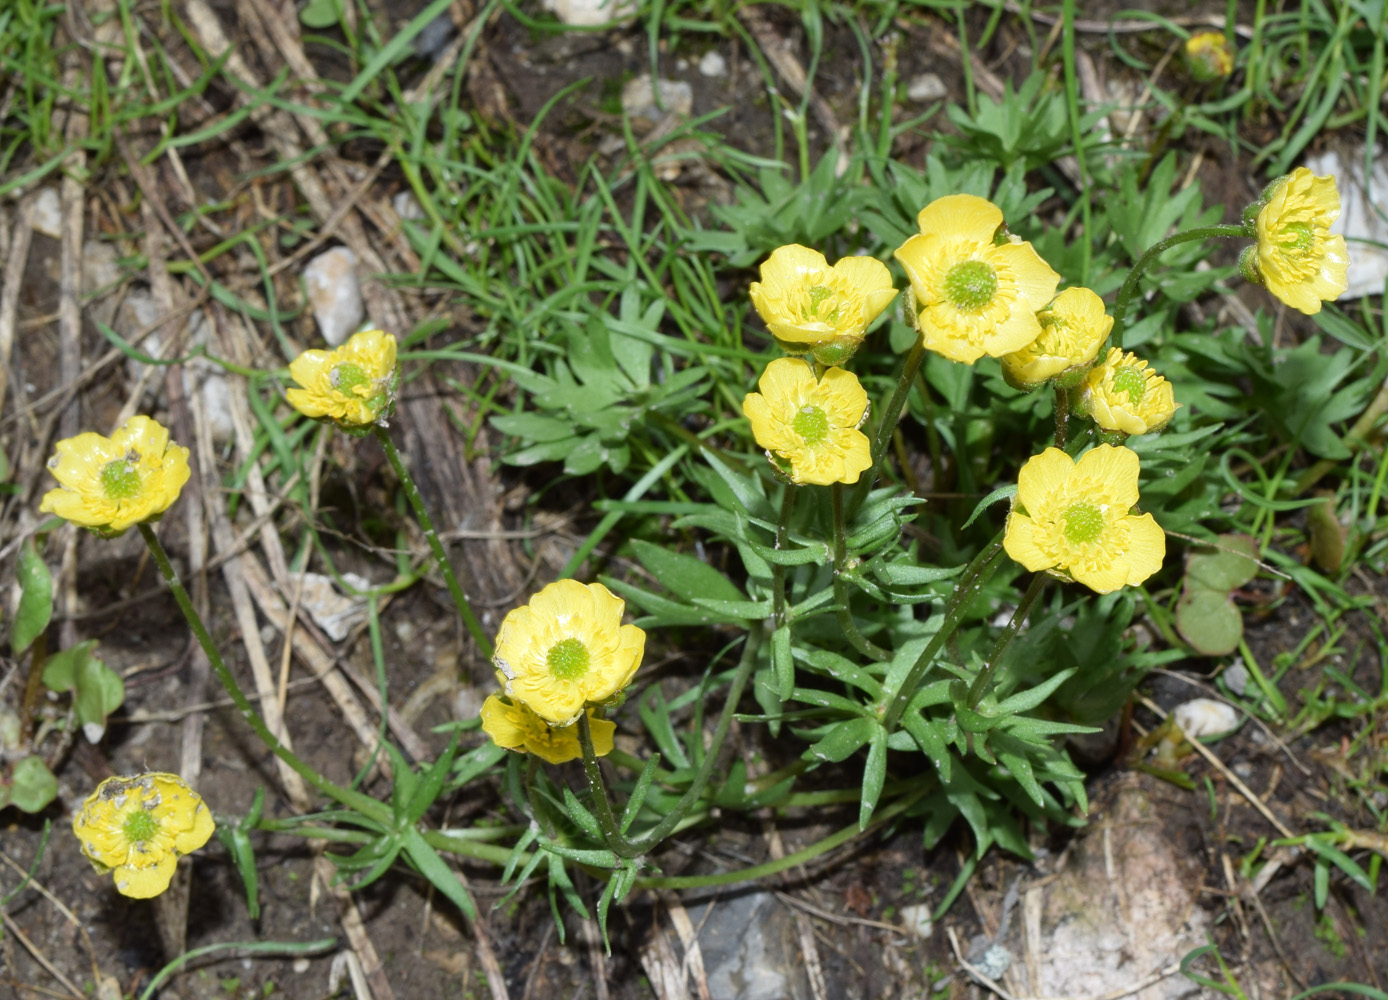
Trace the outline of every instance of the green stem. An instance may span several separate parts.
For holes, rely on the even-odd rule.
[[[729,686],[725,703],[711,741],[690,786],[673,808],[657,825],[635,840],[629,840],[620,833],[607,798],[607,792],[598,766],[586,720],[586,713],[580,717],[579,740],[583,750],[585,771],[593,796],[599,822],[608,841],[607,847],[622,857],[635,857],[650,851],[672,832],[684,816],[701,797],[712,773],[729,730],[743,691],[750,677],[762,636],[762,629],[754,628],[749,632],[739,664]]]
[[[493,652],[493,644],[471,609],[470,604],[459,583],[415,482],[405,466],[387,430],[379,425],[373,425],[372,429],[405,491],[408,499],[443,576],[459,614],[486,659],[491,659]]]
[[[1166,250],[1183,243],[1210,238],[1251,238],[1255,236],[1248,226],[1241,224],[1226,224],[1207,227],[1199,227],[1174,234],[1150,246],[1134,265],[1120,289],[1114,307],[1114,323],[1111,336],[1113,346],[1121,347],[1124,319],[1130,301],[1136,291],[1141,274]]]
[[[922,337],[917,335],[911,348],[904,359],[894,391],[881,415],[876,437],[872,449],[873,463],[869,473],[860,479],[850,499],[848,507],[850,517],[858,510],[869,491],[878,480],[891,440],[917,374],[926,354]]]
[[[222,684],[243,718],[266,746],[280,759],[317,790],[344,805],[380,822],[390,822],[391,811],[380,802],[366,795],[338,786],[308,765],[289,749],[272,733],[248,700],[228,668],[151,526],[141,522],[138,527],[153,557],[195,636]]]
[[[776,529],[775,547],[777,551],[784,551],[789,545],[789,522],[793,512],[797,487],[787,483],[783,488],[782,502]],[[777,629],[786,623],[785,566],[778,562],[773,565],[773,620]]]
[[[976,556],[963,573],[946,609],[943,622],[893,695],[882,717],[884,726],[890,734],[895,729],[907,705],[940,649],[960,623],[972,599],[987,581],[1002,556],[1003,531],[999,531],[988,545]]]
[[[935,787],[930,782],[919,782],[914,790],[904,798],[879,811],[867,827],[860,829],[856,821],[837,832],[793,854],[744,869],[705,875],[637,878],[635,887],[650,889],[683,889],[732,884],[771,876],[808,862],[860,836],[865,836],[886,824],[908,809]]]
[[[1004,652],[1019,631],[1050,578],[1046,573],[1036,573],[1013,615],[995,643],[986,665],[975,678],[969,689],[967,703],[971,710],[975,709],[997,671]]]
[[[861,634],[851,614],[846,545],[843,504],[843,487],[841,483],[834,483],[830,485],[832,505],[834,558],[833,581],[834,600],[838,607],[836,614],[838,623],[846,638],[863,655],[879,661],[889,659],[891,654],[873,643]]]
[[[1069,390],[1058,386],[1054,386],[1055,400],[1054,412],[1055,426],[1054,442],[1056,448],[1064,450],[1066,446],[1069,414]]]

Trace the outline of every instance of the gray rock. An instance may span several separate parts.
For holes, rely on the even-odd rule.
[[[364,317],[361,293],[356,271],[357,257],[349,248],[340,246],[318,255],[304,268],[303,277],[311,307],[324,340],[332,347],[338,346],[357,330]]]

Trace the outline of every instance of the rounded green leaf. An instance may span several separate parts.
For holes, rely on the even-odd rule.
[[[1186,576],[1188,581],[1205,589],[1217,591],[1230,591],[1249,582],[1258,572],[1256,543],[1250,536],[1234,533],[1219,535],[1216,547],[1205,548],[1191,554],[1187,559]]]
[[[9,792],[9,802],[25,812],[34,813],[41,811],[57,796],[57,780],[40,757],[31,755],[18,761],[14,766]]]
[[[20,550],[17,568],[17,576],[21,589],[21,596],[11,631],[12,654],[16,656],[28,648],[47,627],[51,618],[53,606],[53,591],[51,574],[43,560],[39,555],[31,538],[26,541]]]
[[[1187,581],[1185,590],[1176,606],[1175,621],[1178,632],[1198,652],[1211,656],[1226,655],[1235,651],[1242,636],[1242,617],[1227,592],[1193,586]]]

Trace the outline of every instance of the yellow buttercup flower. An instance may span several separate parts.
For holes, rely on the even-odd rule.
[[[812,354],[822,365],[841,365],[847,361],[861,344],[866,329],[897,294],[888,268],[875,258],[863,256],[844,257],[831,267],[820,252],[795,244],[778,247],[760,267],[761,282],[752,282],[749,291],[753,304],[781,348],[792,354]]]
[[[54,514],[110,538],[141,522],[156,518],[174,502],[190,475],[187,448],[170,443],[168,430],[148,416],[133,416],[108,438],[90,431],[58,442],[46,466],[62,486],[46,493],[40,504],[40,511]]]
[[[1254,223],[1258,242],[1241,256],[1241,265],[1246,277],[1265,285],[1272,294],[1286,304],[1308,315],[1320,312],[1323,301],[1333,301],[1347,290],[1348,252],[1344,236],[1331,234],[1328,229],[1340,214],[1340,200],[1334,176],[1317,177],[1306,167],[1300,167],[1271,184],[1266,191]]]
[[[1118,348],[1110,348],[1105,360],[1088,373],[1081,389],[1081,408],[1102,430],[1130,435],[1138,435],[1159,430],[1169,421],[1180,404],[1175,401],[1171,383],[1148,367],[1148,362]]]
[[[1060,278],[1039,256],[1029,243],[1004,235],[1002,211],[986,199],[960,193],[935,200],[918,214],[921,233],[911,237],[894,253],[910,277],[916,323],[926,348],[969,365],[985,354],[996,357],[1022,349],[1042,332],[1035,314],[1052,300]]]
[[[1227,37],[1221,32],[1206,31],[1194,34],[1188,38],[1185,44],[1185,56],[1192,75],[1197,81],[1206,82],[1227,77],[1234,71],[1234,51]]]
[[[502,748],[535,754],[549,764],[559,764],[583,757],[576,726],[552,727],[524,705],[500,695],[492,695],[487,698],[481,710],[482,729]],[[609,755],[613,748],[614,723],[593,716],[593,709],[587,709],[595,756]]]
[[[795,484],[855,483],[872,462],[868,438],[858,429],[867,415],[867,396],[855,375],[841,368],[831,368],[817,379],[809,363],[799,359],[784,358],[771,361],[758,382],[760,393],[747,393],[742,406],[758,445],[767,450],[768,458]]]
[[[200,796],[175,774],[153,772],[105,779],[87,799],[73,821],[73,830],[81,845],[82,852],[102,874],[112,871],[117,891],[132,898],[149,898],[163,892],[170,884],[179,857],[200,849],[216,829],[212,815]]]
[[[494,663],[506,694],[552,726],[567,726],[577,719],[584,706],[606,703],[627,686],[641,662],[646,634],[639,627],[621,624],[625,603],[600,584],[583,584],[567,578],[547,585],[525,605],[508,612],[496,636]]]
[[[1030,389],[1050,379],[1059,379],[1064,387],[1072,373],[1078,379],[1079,372],[1092,362],[1112,329],[1114,319],[1107,315],[1102,299],[1089,288],[1073,287],[1061,292],[1048,308],[1037,314],[1042,332],[1033,342],[1020,350],[1002,356],[1003,373],[1009,383],[1019,388]]]
[[[1130,510],[1138,501],[1139,460],[1135,452],[1103,443],[1074,461],[1065,452],[1053,447],[1030,459],[1020,471],[1018,489],[1006,526],[1004,547],[1009,556],[1031,571],[1058,570],[1099,593],[1107,593],[1127,585],[1138,585],[1161,567],[1165,553],[1164,533],[1150,514],[1134,515]]]
[[[330,419],[345,429],[363,429],[377,424],[384,426],[393,409],[398,378],[395,337],[379,329],[355,334],[334,351],[307,350],[290,364],[289,373],[300,388],[289,388],[286,394],[289,403],[303,415],[316,419]]]

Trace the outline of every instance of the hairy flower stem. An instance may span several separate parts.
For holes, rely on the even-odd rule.
[[[850,518],[858,511],[867,494],[877,481],[894,432],[926,353],[922,337],[918,336],[903,361],[895,389],[886,406],[881,413],[877,434],[872,449],[873,463],[868,473],[861,477],[849,499],[848,514]]]
[[[895,729],[911,698],[915,693],[937,654],[960,623],[972,599],[987,582],[1003,555],[1003,531],[999,531],[990,542],[975,558],[964,571],[946,608],[943,622],[893,695],[882,716],[883,725],[889,733]]]
[[[783,487],[782,502],[778,519],[775,542],[775,548],[778,552],[787,549],[789,541],[789,524],[795,503],[797,487],[786,483]],[[786,624],[785,566],[778,562],[772,565],[773,599],[773,620],[777,628]]]
[[[388,431],[379,425],[373,425],[372,430],[402,485],[417,520],[431,549],[461,618],[485,657],[489,660],[493,653],[493,645],[472,610],[469,602],[459,583],[414,480],[404,465]]]
[[[1064,450],[1066,446],[1070,407],[1069,403],[1070,397],[1068,390],[1055,385],[1054,389],[1055,399],[1054,412],[1055,428],[1054,441],[1055,447]]]
[[[832,505],[834,558],[833,585],[835,602],[838,606],[837,620],[846,638],[863,655],[879,661],[890,659],[890,653],[873,643],[861,634],[852,616],[850,609],[851,594],[849,588],[843,503],[843,486],[839,482],[830,485]]]
[[[668,814],[654,827],[638,838],[630,840],[622,834],[612,810],[593,745],[587,713],[580,714],[577,725],[580,745],[583,751],[584,767],[595,809],[595,814],[608,848],[622,858],[634,858],[649,852],[671,833],[702,795],[716,764],[740,699],[751,674],[763,633],[761,627],[754,627],[749,632],[740,661],[729,686],[725,703],[710,743],[690,786]]]
[[[1004,652],[1019,631],[1050,578],[1046,573],[1035,573],[1017,608],[995,643],[985,666],[976,676],[969,689],[967,697],[967,705],[970,710],[976,709],[997,671]]]
[[[385,805],[367,795],[338,786],[303,761],[271,732],[245,695],[228,668],[151,526],[143,522],[137,525],[148,548],[190,627],[222,684],[245,721],[268,748],[315,789],[342,804],[380,822],[390,821],[391,813]]]
[[[1137,290],[1139,280],[1144,271],[1166,250],[1183,243],[1211,238],[1253,238],[1257,235],[1250,226],[1239,224],[1225,224],[1209,227],[1199,227],[1174,234],[1159,241],[1148,248],[1134,265],[1120,289],[1114,307],[1114,322],[1111,334],[1112,346],[1121,347],[1125,316],[1130,301]]]

